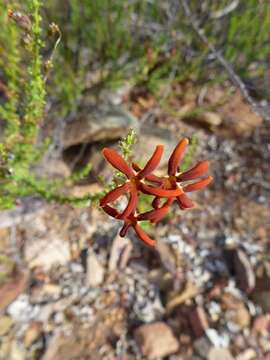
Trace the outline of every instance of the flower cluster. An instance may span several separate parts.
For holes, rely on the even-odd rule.
[[[138,223],[147,220],[153,223],[157,223],[166,216],[174,201],[176,201],[181,210],[192,208],[194,205],[186,193],[199,190],[205,187],[214,179],[210,176],[202,178],[207,172],[209,167],[209,161],[202,161],[198,163],[192,168],[184,172],[180,171],[179,167],[188,143],[188,139],[184,138],[178,143],[170,157],[168,163],[168,174],[165,176],[158,176],[153,173],[160,161],[164,150],[164,145],[158,145],[150,159],[143,168],[133,162],[131,167],[115,150],[107,148],[103,148],[103,154],[105,158],[112,166],[125,175],[127,179],[124,183],[107,193],[100,201],[100,205],[106,213],[116,219],[122,220],[124,223],[119,235],[124,237],[131,226],[140,239],[149,246],[155,246],[156,241],[148,236]],[[152,203],[153,210],[143,213],[138,213],[137,209],[140,193],[146,194],[154,196]],[[117,200],[121,195],[128,195],[129,199],[126,208],[121,212],[109,205],[111,203]],[[198,180],[190,184],[190,180]]]

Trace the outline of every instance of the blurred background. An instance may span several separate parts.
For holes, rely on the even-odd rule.
[[[0,0],[0,300],[0,359],[23,360],[88,359],[121,360],[150,359],[187,360],[241,360],[270,359],[270,145],[269,120],[270,2],[265,0],[104,0],[12,1]],[[175,210],[155,228],[146,223],[143,227],[159,242],[155,249],[146,248],[131,231],[125,239],[119,237],[120,224],[104,214],[95,203],[112,177],[112,168],[105,164],[100,151],[105,145],[119,149],[119,141],[129,135],[132,128],[137,134],[130,158],[144,163],[157,144],[164,144],[166,149],[159,170],[164,173],[169,155],[180,138],[189,137],[190,145],[181,169],[186,169],[205,159],[209,159],[214,180],[210,187],[191,196],[197,207],[188,211]],[[141,197],[141,212],[149,208],[149,199]]]

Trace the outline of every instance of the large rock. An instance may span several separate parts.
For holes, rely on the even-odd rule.
[[[157,145],[162,144],[164,145],[164,153],[160,162],[159,168],[167,167],[167,163],[169,158],[177,143],[181,139],[176,139],[169,130],[156,127],[154,125],[150,125],[144,124],[140,129],[140,134],[138,138],[138,142],[136,148],[134,159],[136,161],[140,160],[145,164],[153,153]]]
[[[62,139],[64,148],[79,144],[91,143],[108,141],[112,140],[116,140],[124,136],[130,128],[132,128],[137,131],[139,127],[137,119],[129,113],[118,107],[108,106],[100,108],[85,108],[75,117],[68,122],[66,124]]]

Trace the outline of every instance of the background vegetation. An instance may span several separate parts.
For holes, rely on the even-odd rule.
[[[181,1],[119,0],[106,0],[91,2],[85,0],[53,1],[29,0],[25,2],[0,0],[0,84],[1,88],[0,109],[1,130],[0,161],[0,208],[11,208],[17,199],[26,195],[39,194],[48,200],[73,201],[58,193],[62,183],[38,177],[33,170],[35,164],[46,150],[51,139],[40,138],[40,128],[46,119],[46,102],[48,108],[56,105],[60,121],[66,116],[77,109],[82,99],[89,93],[97,97],[103,88],[117,87],[128,80],[131,84],[145,87],[157,96],[162,96],[162,86],[189,80],[197,84],[222,81],[226,75],[209,49],[192,29],[192,20],[203,31],[209,41],[225,59],[231,63],[236,72],[240,74],[247,87],[257,96],[264,97],[267,92],[265,79],[268,75],[267,65],[270,59],[269,31],[270,21],[270,5],[268,1],[247,0],[231,1],[193,0],[189,2],[194,18],[188,18],[183,10]]]

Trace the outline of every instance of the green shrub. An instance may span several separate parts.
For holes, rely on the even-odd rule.
[[[45,97],[46,93],[45,87],[44,64],[41,52],[43,44],[40,10],[41,2],[37,0],[29,0],[24,6],[20,6],[15,2],[11,4],[12,8],[8,10],[4,1],[0,0],[0,9],[2,29],[0,41],[1,57],[1,63],[3,70],[3,75],[7,91],[6,97],[0,106],[0,117],[3,122],[4,132],[0,147],[1,162],[0,183],[0,209],[7,209],[13,207],[18,198],[33,195],[39,195],[49,201],[67,202],[79,205],[95,198],[96,194],[86,196],[82,198],[74,198],[66,196],[60,190],[63,186],[63,181],[54,180],[44,177],[38,176],[34,170],[36,163],[42,157],[48,146],[48,140],[40,142],[39,137],[39,127],[44,118]]]

